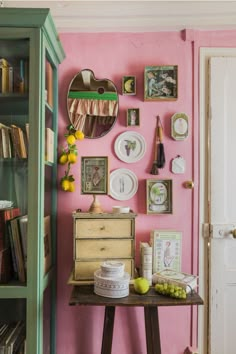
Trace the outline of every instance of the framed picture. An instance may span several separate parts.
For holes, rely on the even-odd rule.
[[[122,79],[122,94],[125,95],[136,95],[136,77],[134,76],[124,76]]]
[[[178,66],[146,66],[144,73],[144,101],[149,101],[166,100],[164,101],[173,100],[177,100],[178,94]]]
[[[153,272],[158,272],[164,269],[172,269],[179,272],[181,271],[182,242],[182,232],[178,231],[170,230],[152,230],[150,236],[150,240],[153,250]]]
[[[166,179],[161,180],[157,179],[147,179],[146,182],[146,205],[147,211],[146,209],[147,214],[172,214],[172,180]]]
[[[108,156],[103,156],[101,157],[97,156],[95,157],[81,157],[81,194],[108,194],[109,190],[109,171]]]
[[[127,126],[139,126],[140,124],[140,113],[139,108],[131,108],[127,110]]]

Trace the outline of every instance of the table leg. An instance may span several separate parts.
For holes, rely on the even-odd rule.
[[[105,309],[104,323],[103,332],[102,347],[101,354],[111,354],[112,346],[113,330],[114,324],[115,310],[115,306],[106,306]]]
[[[157,306],[144,306],[145,321],[146,339],[147,350],[147,354],[161,354],[160,334],[159,330],[159,326],[158,311]]]

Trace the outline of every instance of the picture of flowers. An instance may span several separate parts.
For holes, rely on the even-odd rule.
[[[178,96],[177,97],[178,92],[177,87],[178,82],[177,81],[177,72],[178,66],[146,66],[144,73],[144,101],[167,100],[165,101],[172,100],[176,100]]]

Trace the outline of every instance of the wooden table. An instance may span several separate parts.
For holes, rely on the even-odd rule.
[[[202,305],[204,300],[195,292],[188,295],[186,299],[183,300],[179,299],[175,299],[163,296],[156,293],[153,287],[151,287],[148,293],[144,295],[136,294],[132,285],[130,285],[130,294],[126,297],[118,299],[108,298],[96,295],[93,290],[95,286],[91,285],[82,285],[80,286],[74,286],[70,298],[69,305],[105,306],[105,310],[102,345],[101,354],[110,354],[112,347],[113,329],[114,325],[115,311],[116,306],[122,306],[135,307],[140,306],[144,308],[145,323],[147,354],[161,354],[161,349],[159,325],[158,312],[158,307],[163,306],[175,306],[198,305]]]

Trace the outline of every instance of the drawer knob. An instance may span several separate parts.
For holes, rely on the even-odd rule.
[[[105,226],[103,226],[99,229],[101,230],[105,230]]]
[[[105,247],[102,247],[100,250],[100,251],[104,251],[105,249]]]

